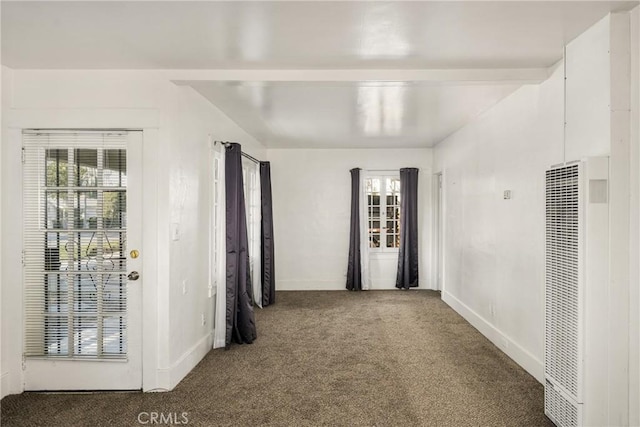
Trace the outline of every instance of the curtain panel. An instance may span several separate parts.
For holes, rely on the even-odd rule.
[[[243,185],[242,160],[241,146],[236,143],[232,143],[227,146],[225,154],[225,195],[226,217],[226,345],[229,346],[232,342],[251,344],[257,337],[253,307],[252,286],[250,271],[250,262],[248,250],[248,244],[246,210]]]
[[[401,218],[400,241],[396,287],[400,289],[407,289],[418,286],[418,216],[417,212],[418,190],[418,168],[402,168],[400,171],[400,189],[401,201],[400,212]]]
[[[222,327],[226,324],[226,222],[226,194],[224,181],[225,173],[225,147],[221,146],[220,151],[214,151],[214,174],[213,181],[217,188],[218,193],[214,192],[214,197],[217,197],[217,201],[214,214],[215,222],[213,238],[213,251],[216,255],[212,261],[213,265],[213,281],[216,290],[215,297],[214,340],[213,348],[221,348],[226,346],[226,327]]]
[[[249,237],[249,250],[251,270],[252,288],[252,294],[255,304],[261,308],[263,307],[262,298],[262,246],[261,238],[262,232],[262,208],[261,195],[260,164],[250,160],[246,160],[245,164],[249,173],[247,174],[249,194],[246,195],[251,212],[248,216],[248,229],[253,231],[254,235]]]
[[[348,290],[354,291],[362,290],[361,247],[361,226],[360,221],[361,215],[360,204],[363,202],[360,197],[361,189],[360,168],[355,168],[350,170],[351,178],[351,188],[350,229],[348,263],[346,286]]]
[[[275,303],[275,273],[273,223],[272,200],[270,162],[260,162],[260,180],[261,202],[261,256],[262,308]]]
[[[360,175],[359,184],[359,208],[360,230],[360,255],[361,277],[361,284],[362,290],[369,290],[371,281],[370,274],[370,264],[369,260],[370,252],[369,231],[368,202],[365,188],[365,184],[367,177],[367,173],[361,170],[359,174]]]

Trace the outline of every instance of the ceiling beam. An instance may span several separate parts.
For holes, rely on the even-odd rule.
[[[471,69],[303,69],[298,70],[290,69],[252,69],[228,70],[224,69],[208,70],[166,70],[167,77],[175,83],[184,85],[207,81],[262,82],[368,82],[425,82],[442,83],[521,84],[540,83],[550,76],[548,68],[503,68],[483,69],[473,68]]]

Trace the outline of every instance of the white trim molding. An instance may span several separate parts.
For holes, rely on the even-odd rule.
[[[469,307],[448,292],[442,291],[442,300],[466,320],[497,347],[541,383],[544,383],[544,366],[541,360],[537,358],[506,335]]]
[[[10,394],[12,394],[10,388],[10,383],[9,378],[10,374],[7,370],[7,372],[3,372],[0,376],[0,399],[1,399]]]
[[[158,377],[158,385],[157,389],[148,391],[172,391],[186,376],[208,353],[212,349],[213,339],[213,330],[206,334],[200,340],[179,358],[170,367],[157,369]]]

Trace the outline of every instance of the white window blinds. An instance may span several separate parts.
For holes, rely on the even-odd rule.
[[[25,307],[25,356],[47,357],[123,358],[127,351],[126,328],[127,311],[126,242],[127,227],[126,191],[127,185],[126,150],[127,132],[24,131],[23,136],[24,287]]]

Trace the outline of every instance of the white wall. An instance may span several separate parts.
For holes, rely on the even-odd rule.
[[[2,68],[0,65],[0,194],[1,196],[2,182],[2,141],[4,141],[2,133],[3,133],[2,118],[3,101],[2,92],[2,83],[3,79]],[[4,370],[2,368],[3,351],[2,338],[3,335],[2,330],[2,317],[0,314],[0,399],[6,394],[1,391],[8,387],[3,384],[5,380]],[[0,261],[0,311],[2,308],[2,262]],[[1,201],[0,204],[0,243],[2,240],[2,212]],[[0,260],[2,259],[2,245],[0,245]],[[1,10],[0,12],[0,22],[1,20]],[[0,38],[0,46],[1,44],[1,36]]]
[[[176,86],[155,72],[99,71],[43,71],[9,70],[4,68],[3,79],[2,206],[2,314],[4,326],[2,348],[3,395],[22,391],[21,365],[22,329],[13,327],[9,331],[5,325],[15,325],[22,315],[20,250],[22,221],[20,208],[21,204],[20,129],[25,128],[133,128],[144,130],[143,166],[144,210],[142,261],[143,266],[143,384],[145,389],[172,389],[210,348],[214,300],[207,298],[208,242],[201,236],[207,236],[209,208],[208,149],[210,139],[234,140],[243,144],[243,149],[261,158],[266,154],[260,144],[189,87]],[[180,240],[171,240],[172,223],[180,229]],[[182,281],[187,279],[187,293],[182,293]],[[205,315],[206,325],[201,324],[201,314]]]
[[[419,167],[419,206],[418,210],[420,239],[420,288],[432,288],[431,278],[428,274],[431,261],[431,177],[432,153],[430,149],[277,149],[268,151],[268,158],[271,163],[273,200],[277,288],[281,290],[345,290],[349,239],[351,183],[349,170],[356,167],[375,170],[398,170],[403,167]],[[394,289],[395,273],[388,283],[374,283],[376,288]],[[386,260],[394,271],[397,261],[397,255]]]
[[[637,346],[638,324],[632,321],[637,317],[638,305],[631,298],[638,294],[637,252],[638,240],[633,231],[638,229],[637,201],[638,195],[637,177],[638,164],[632,157],[638,151],[637,117],[631,117],[631,110],[637,111],[637,95],[632,96],[632,90],[637,91],[638,83],[637,69],[638,52],[631,53],[631,48],[638,48],[637,32],[632,26],[632,18],[637,19],[637,10],[632,13],[616,13],[602,20],[570,44],[567,49],[567,119],[566,160],[571,161],[590,156],[609,156],[609,176],[609,280],[600,303],[607,312],[606,339],[606,351],[603,356],[607,368],[603,374],[603,383],[592,388],[596,394],[605,386],[608,400],[603,410],[607,425],[629,425],[632,419],[638,419],[638,410],[633,397],[638,394],[638,359]],[[586,369],[591,371],[599,368],[587,365]],[[589,387],[584,390],[590,394]]]
[[[544,171],[550,164],[561,162],[563,134],[563,67],[557,67],[550,79],[539,85],[527,85],[518,90],[474,121],[438,145],[435,150],[435,171],[443,171],[445,232],[444,239],[444,282],[443,299],[538,379],[542,378],[543,327],[544,221]],[[503,190],[511,190],[512,198],[508,201],[503,198]]]
[[[631,13],[631,75],[636,77],[631,79],[631,125],[630,164],[631,176],[630,219],[630,248],[629,253],[630,261],[630,313],[629,317],[630,333],[630,341],[629,376],[630,380],[629,393],[629,425],[640,425],[640,8],[636,7]]]
[[[443,171],[445,184],[445,273],[443,299],[539,380],[543,381],[544,203],[544,171],[551,165],[592,156],[610,156],[610,273],[607,301],[602,301],[609,313],[607,332],[608,361],[602,366],[607,372],[608,402],[604,402],[610,425],[628,425],[631,416],[637,421],[638,377],[637,325],[628,326],[638,315],[637,301],[629,305],[630,295],[638,299],[637,274],[629,257],[632,251],[637,262],[637,233],[638,161],[630,162],[633,153],[637,156],[637,122],[630,121],[629,109],[637,109],[637,93],[634,107],[629,96],[632,86],[638,91],[636,63],[634,78],[630,80],[629,14],[609,15],[566,46],[566,141],[564,135],[564,107],[563,68],[561,63],[543,84],[523,87],[437,146],[435,153],[435,171]],[[513,199],[503,200],[503,190],[512,190]],[[629,238],[631,229],[636,231],[634,238]]]
[[[610,98],[608,104],[610,150],[609,154],[610,170],[609,216],[610,222],[609,244],[610,250],[609,256],[608,311],[607,347],[608,355],[608,391],[607,420],[609,425],[628,425],[630,417],[629,393],[630,387],[630,332],[637,329],[637,325],[630,326],[630,297],[638,283],[632,284],[630,272],[631,261],[630,257],[632,220],[635,224],[639,218],[631,218],[631,150],[631,94],[630,15],[621,13],[611,15],[609,33],[610,45],[608,53],[609,61],[608,83],[610,87]]]
[[[170,276],[169,303],[170,308],[169,327],[171,341],[169,350],[170,362],[168,373],[170,386],[174,387],[201,359],[212,346],[213,310],[213,299],[208,297],[209,249],[210,218],[209,214],[211,187],[211,170],[208,140],[236,141],[242,144],[243,150],[260,159],[265,158],[265,150],[254,140],[190,87],[176,87],[175,96],[167,112],[172,118],[170,128],[172,142],[166,161],[169,170],[170,206],[169,216],[171,240],[169,263],[171,267]],[[179,240],[172,240],[177,228]],[[206,321],[202,326],[202,315]]]
[[[2,132],[0,149],[1,153],[0,160],[3,164],[0,168],[2,175],[0,179],[0,214],[2,218],[0,225],[2,238],[0,242],[0,250],[2,254],[0,271],[2,286],[1,311],[2,339],[0,364],[1,384],[0,396],[19,392],[22,386],[21,371],[21,350],[15,351],[22,348],[22,335],[15,332],[16,319],[15,304],[22,304],[21,283],[16,283],[16,277],[21,277],[21,264],[20,253],[12,248],[11,244],[22,240],[21,228],[10,225],[20,220],[18,216],[19,209],[12,208],[18,200],[14,192],[5,190],[9,181],[16,185],[15,176],[18,172],[19,162],[6,160],[20,156],[20,147],[13,147],[8,145],[8,130],[6,126],[7,114],[11,93],[12,71],[3,67],[2,72]],[[19,269],[10,275],[11,267]]]
[[[579,160],[585,157],[600,156],[607,156],[610,152],[610,100],[611,96],[609,52],[610,46],[610,22],[609,17],[601,20],[584,33],[567,45],[566,64],[567,83],[566,110],[566,146],[564,159],[568,161]]]

